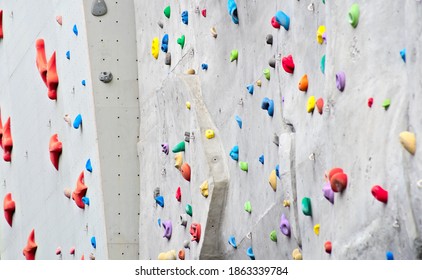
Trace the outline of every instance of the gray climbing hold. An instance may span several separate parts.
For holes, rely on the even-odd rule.
[[[273,43],[273,38],[272,34],[268,34],[266,37],[266,43],[270,45],[274,44]]]
[[[274,133],[273,138],[273,143],[277,146],[279,146],[279,136],[278,135]]]
[[[156,187],[153,192],[153,197],[155,198],[159,196],[160,196],[160,188]]]
[[[110,72],[101,72],[99,75],[99,80],[105,83],[108,83],[112,81],[113,77],[112,73]]]
[[[160,28],[162,29],[164,26],[162,22],[160,21],[157,22],[157,23]]]
[[[165,65],[171,65],[171,53],[169,52],[167,52],[165,58]]]
[[[91,8],[91,13],[95,16],[102,16],[106,14],[107,12],[107,6],[104,0],[93,0]]]
[[[190,244],[189,240],[184,240],[184,244],[183,242],[184,246],[184,248],[189,249],[190,249]]]
[[[270,67],[275,68],[276,62],[275,58],[271,58],[268,63]]]

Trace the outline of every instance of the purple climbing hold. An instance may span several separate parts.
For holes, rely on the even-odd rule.
[[[162,222],[162,225],[164,229],[164,233],[163,237],[168,238],[166,239],[170,239],[172,234],[172,222],[169,220],[167,221]]]
[[[167,143],[163,143],[162,145],[161,143],[162,151],[162,152],[166,154],[167,156],[169,153],[169,144]]]
[[[283,234],[289,237],[290,237],[291,231],[289,222],[285,216],[286,215],[282,214],[280,222],[280,229]]]
[[[336,75],[336,85],[339,90],[342,91],[344,90],[346,82],[346,77],[344,72],[343,71],[339,71]]]
[[[334,203],[334,191],[332,190],[330,182],[326,182],[322,190],[325,198],[331,202],[333,205]]]

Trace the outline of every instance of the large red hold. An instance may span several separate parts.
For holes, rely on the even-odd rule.
[[[33,228],[28,238],[27,243],[23,250],[23,255],[25,256],[26,260],[35,260],[35,256],[37,248],[37,245],[35,241],[35,233]]]
[[[282,66],[284,70],[288,73],[293,74],[295,66],[292,56],[293,55],[288,55],[287,57],[283,57],[282,60]]]
[[[6,220],[8,224],[12,227],[13,215],[15,211],[15,201],[12,200],[12,196],[11,193],[7,193],[4,199],[4,215]]]
[[[87,190],[87,186],[84,183],[84,172],[82,171],[79,176],[78,178],[76,187],[72,194],[72,198],[75,202],[78,207],[82,209],[86,208],[85,207],[85,205],[82,200],[82,199],[86,194]]]

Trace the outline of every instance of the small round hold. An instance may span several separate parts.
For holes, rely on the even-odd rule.
[[[273,35],[272,34],[268,34],[266,37],[266,43],[270,45],[274,44],[273,43]]]
[[[68,198],[70,199],[72,191],[70,190],[72,189],[66,188],[64,190],[64,195]]]
[[[113,77],[112,73],[110,72],[101,72],[99,75],[99,80],[105,83],[108,83],[112,81]]]
[[[186,73],[186,74],[193,75],[195,74],[195,70],[191,68],[187,70]]]

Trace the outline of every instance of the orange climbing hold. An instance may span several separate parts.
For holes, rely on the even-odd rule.
[[[12,200],[12,196],[11,193],[7,193],[4,199],[4,215],[6,220],[8,224],[12,227],[13,213],[14,215],[15,209],[15,201]]]
[[[54,167],[58,170],[59,164],[59,158],[62,152],[62,141],[61,143],[58,139],[58,135],[56,134],[55,134],[51,136],[49,145],[50,159]]]
[[[72,198],[75,202],[78,207],[82,209],[86,208],[85,207],[85,205],[82,200],[82,199],[86,194],[87,190],[87,186],[84,183],[84,172],[82,171],[79,176],[78,178],[76,187],[72,194]]]
[[[322,98],[319,98],[316,102],[316,104],[319,114],[322,114],[323,113],[324,101]]]
[[[47,62],[45,50],[45,46],[44,39],[37,39],[36,42],[36,65],[43,81],[44,81],[45,85],[47,85]]]
[[[2,145],[4,150],[3,159],[8,162],[12,161],[11,160],[11,154],[13,146],[13,142],[11,134],[10,121],[10,117],[9,117],[6,122],[3,128]]]
[[[178,252],[178,256],[180,260],[185,260],[185,251],[186,250],[182,249]]]
[[[185,180],[190,181],[191,175],[191,169],[189,165],[190,164],[184,163],[183,163],[181,167],[181,171],[182,175]]]
[[[56,52],[53,52],[53,53],[47,65],[47,78],[46,76],[47,81],[48,93],[48,97],[53,100],[57,100],[57,89],[59,81],[56,66]]]
[[[346,174],[345,174],[341,168],[333,168],[329,173],[329,178],[332,190],[335,192],[341,192],[345,190],[347,186],[348,179]]]
[[[306,74],[301,78],[301,79],[298,85],[299,90],[302,91],[306,92],[308,88],[308,78]]]
[[[23,252],[24,257],[25,255],[26,260],[35,260],[35,256],[37,248],[37,244],[35,242],[35,233],[33,228],[27,240],[27,245],[24,247]]]
[[[0,10],[0,39],[2,39],[4,34],[3,33],[3,19],[2,21],[3,17],[3,10]]]

